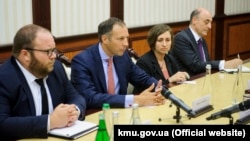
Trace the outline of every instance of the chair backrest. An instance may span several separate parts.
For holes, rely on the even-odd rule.
[[[68,78],[69,80],[70,78],[71,73],[71,69],[70,65],[71,67],[71,62],[69,58],[64,55],[64,54],[59,52],[58,54],[57,52],[57,61],[58,59],[61,63],[62,62],[63,65]],[[139,57],[137,53],[131,48],[126,49],[128,50],[129,55],[134,63],[136,63],[136,62]]]
[[[71,73],[71,69],[70,65],[71,67],[71,62],[69,58],[68,60],[68,56],[67,58],[63,53],[58,53],[57,56],[57,61],[58,59],[61,63],[62,62],[63,65],[67,76],[70,81],[71,76],[70,78]]]
[[[70,67],[71,63],[70,59],[67,57],[62,53],[57,53],[57,59],[62,62],[65,66]],[[133,59],[137,60],[139,57],[137,53],[132,49],[134,48],[128,48],[127,51],[128,49],[129,56]]]
[[[67,57],[62,53],[58,53],[57,55],[57,59],[62,62],[65,66],[70,67],[71,66],[71,62],[69,58]]]
[[[134,63],[136,64],[136,62],[139,58],[138,54],[132,49],[134,48],[129,48],[127,49],[129,54],[129,55]],[[128,85],[127,92],[128,94],[132,94],[134,89],[134,87],[130,82]]]
[[[132,49],[134,48],[129,48],[127,49],[129,54],[129,55],[134,63],[136,63],[136,61],[137,61],[139,57],[137,53]]]

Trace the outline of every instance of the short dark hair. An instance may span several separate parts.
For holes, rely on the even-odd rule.
[[[101,39],[102,35],[109,34],[112,30],[114,25],[117,24],[123,26],[127,25],[125,24],[126,23],[121,20],[121,19],[114,17],[110,17],[110,18],[102,22],[98,25],[98,38],[101,43],[102,41]]]
[[[13,41],[12,54],[16,57],[17,57],[22,49],[27,48],[33,48],[33,42],[35,39],[38,31],[44,31],[51,32],[45,28],[38,25],[32,24],[28,24],[30,25],[26,25],[19,29],[16,34]]]
[[[155,48],[155,44],[159,35],[163,34],[164,32],[169,31],[171,36],[171,40],[172,42],[171,46],[172,48],[173,40],[173,33],[171,28],[169,28],[171,27],[165,24],[158,24],[154,26],[149,30],[147,40],[148,43],[150,48],[152,49],[150,50],[154,50]]]

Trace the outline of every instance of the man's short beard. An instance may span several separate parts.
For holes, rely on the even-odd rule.
[[[28,66],[30,71],[37,76],[41,77],[42,78],[48,75],[50,72],[46,66],[42,65],[41,64],[36,58],[34,55],[34,54],[31,53],[31,61],[29,66]]]

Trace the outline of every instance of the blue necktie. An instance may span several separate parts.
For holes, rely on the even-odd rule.
[[[42,102],[42,116],[44,114],[48,114],[48,102],[46,90],[43,82],[43,77],[42,79],[38,79],[34,80],[40,85],[41,94]]]

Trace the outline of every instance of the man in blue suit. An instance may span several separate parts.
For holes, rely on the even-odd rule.
[[[27,138],[47,138],[49,130],[62,127],[71,126],[76,120],[84,118],[86,107],[86,101],[75,89],[68,79],[61,63],[55,60],[56,56],[55,50],[56,52],[55,43],[52,34],[46,29],[37,25],[30,24],[23,27],[17,32],[14,38],[12,53],[12,57],[3,64],[0,68],[0,138],[4,140],[13,140]],[[42,90],[42,85],[40,86],[35,79],[39,79],[43,82],[45,89]],[[45,94],[44,99],[41,94]],[[42,103],[47,100],[47,104]],[[45,110],[45,114],[41,112]]]
[[[172,52],[176,58],[177,63],[180,69],[189,73],[190,76],[197,74],[204,72],[205,72],[205,68],[206,64],[211,64],[213,70],[214,69],[221,70],[231,68],[236,68],[239,66],[238,65],[242,64],[242,60],[238,58],[226,61],[224,60],[211,60],[208,52],[208,48],[205,40],[203,37],[207,35],[207,33],[211,30],[212,22],[212,17],[210,13],[207,9],[203,8],[196,8],[191,14],[190,19],[190,23],[189,27],[176,34],[175,38],[174,39],[174,45],[172,49]],[[201,45],[200,51],[198,47],[198,42],[200,39]]]
[[[128,47],[128,41],[129,35],[128,30],[124,22],[117,18],[112,17],[99,24],[98,31],[99,43],[92,46],[83,51],[77,55],[72,59],[71,66],[72,70],[71,75],[71,80],[76,89],[86,98],[88,108],[98,108],[102,107],[103,103],[109,103],[111,107],[130,107],[133,103],[137,103],[141,106],[150,105],[160,105],[164,103],[164,97],[160,94],[161,88],[161,80],[158,81],[154,78],[150,76],[133,63],[131,59],[126,51]],[[110,57],[113,61],[113,65],[112,66],[113,70],[114,84],[114,92],[112,93],[108,92],[108,82],[107,61]],[[127,88],[129,82],[136,87],[143,87],[145,90],[139,94],[134,95],[132,94],[127,94]]]

